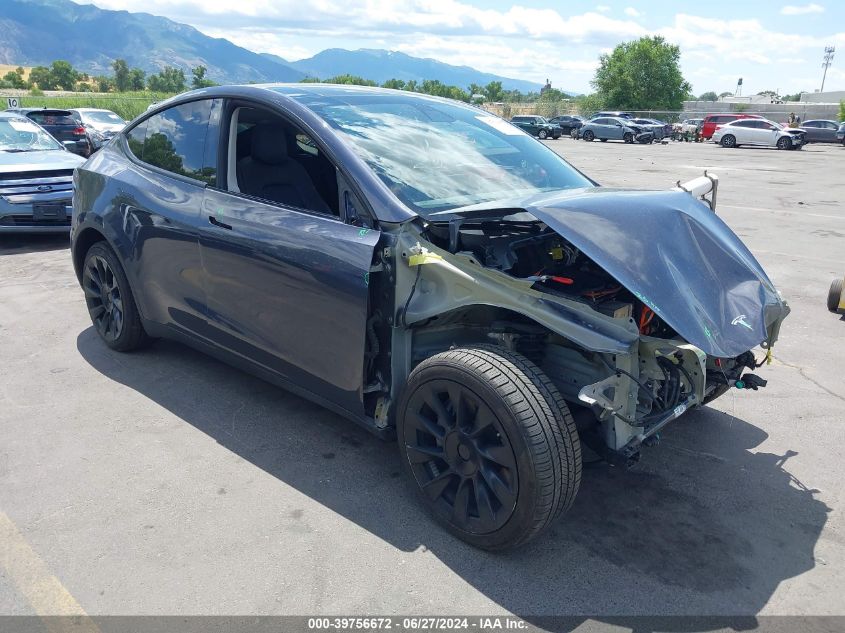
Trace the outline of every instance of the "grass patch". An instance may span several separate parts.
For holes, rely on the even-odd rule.
[[[107,109],[116,113],[128,121],[133,119],[145,111],[150,104],[166,99],[172,95],[168,94],[145,91],[143,92],[115,93],[78,93],[71,95],[54,96],[50,95],[38,96],[20,96],[21,107],[41,107],[65,109],[86,107]]]

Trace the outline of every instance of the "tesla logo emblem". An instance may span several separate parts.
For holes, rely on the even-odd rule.
[[[730,323],[735,326],[739,325],[745,327],[750,330],[753,330],[753,328],[746,320],[746,315],[743,314],[736,317]]]
[[[52,186],[48,185],[41,185],[37,187],[37,191],[44,192],[52,191],[53,190]]]

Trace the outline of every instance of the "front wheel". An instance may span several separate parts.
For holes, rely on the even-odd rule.
[[[782,150],[786,150],[791,149],[792,145],[792,140],[787,137],[783,137],[778,140],[776,145],[778,149]]]
[[[542,140],[544,140],[547,138],[548,134],[546,130],[540,130],[538,133],[538,137]]]
[[[588,130],[584,132],[582,136],[585,141],[592,142],[595,138],[595,134],[590,130]]]
[[[628,132],[623,135],[623,140],[625,143],[629,143],[629,144],[634,142],[634,137],[632,133]]]
[[[729,134],[722,137],[721,141],[721,145],[726,148],[732,148],[736,146],[736,138],[732,135]]]
[[[502,550],[524,544],[547,528],[554,518],[571,506],[581,481],[581,446],[571,414],[558,391],[541,370],[521,355],[493,346],[452,349],[426,359],[411,372],[397,411],[397,434],[402,464],[424,506],[452,533],[476,547],[491,550]]]
[[[108,347],[117,351],[129,351],[145,346],[150,340],[143,328],[134,297],[122,267],[116,255],[105,242],[96,242],[88,251],[84,260],[82,278],[82,284],[89,315],[100,337]]]

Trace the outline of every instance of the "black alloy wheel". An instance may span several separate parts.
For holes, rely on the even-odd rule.
[[[626,143],[630,144],[634,142],[634,135],[630,132],[626,132],[623,136],[623,141]]]
[[[584,132],[582,136],[584,140],[588,142],[592,142],[595,138],[595,134],[590,130],[588,130]]]
[[[728,135],[723,136],[721,140],[721,145],[726,148],[732,148],[736,146],[736,137],[730,134],[726,134]]]
[[[114,271],[104,257],[96,254],[87,258],[83,275],[83,287],[90,317],[98,332],[105,341],[114,341],[123,333],[124,319],[124,304]]]
[[[129,284],[119,260],[107,243],[102,241],[94,244],[85,255],[82,272],[82,286],[89,315],[98,334],[108,347],[117,351],[128,351],[147,345],[151,340],[143,329],[140,316]]]
[[[502,527],[513,513],[519,492],[519,480],[513,448],[500,422],[490,408],[473,392],[462,384],[448,380],[432,380],[419,387],[410,400],[403,438],[413,474],[421,489],[431,499],[436,514],[460,529],[475,534],[486,534]]]
[[[490,550],[501,550],[523,544],[547,528],[555,517],[571,506],[580,483],[581,469],[580,441],[568,407],[553,384],[538,367],[519,354],[493,345],[448,350],[424,360],[412,371],[397,410],[397,436],[402,464],[421,502],[453,534],[475,546]]]

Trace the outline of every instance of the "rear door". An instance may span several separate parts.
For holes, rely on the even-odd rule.
[[[242,102],[228,105],[220,122],[219,176],[216,185],[206,190],[202,209],[200,244],[209,314],[209,336],[221,347],[354,414],[363,415],[363,380],[370,269],[380,234],[336,165],[332,164],[310,131],[303,130],[284,118],[257,105]],[[258,136],[280,138],[269,157]],[[289,181],[308,190],[291,198]]]
[[[136,288],[142,312],[146,318],[190,333],[201,334],[205,327],[205,295],[198,239],[198,226],[205,187],[214,177],[214,165],[205,165],[204,156],[209,120],[220,106],[220,100],[203,99],[169,108],[141,122],[126,132],[126,149],[132,158],[127,168],[115,175],[120,193],[112,203],[120,208],[124,234],[131,250],[123,258],[129,267],[129,273],[138,281]]]

